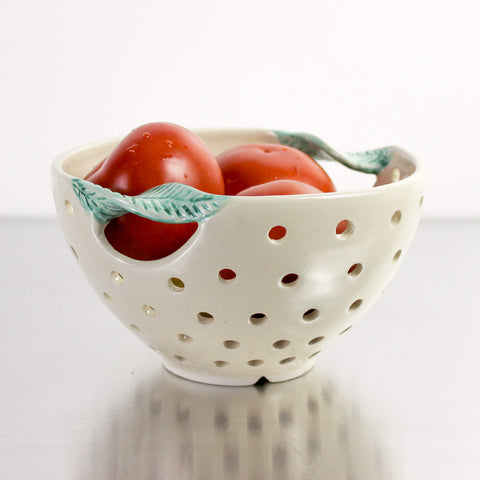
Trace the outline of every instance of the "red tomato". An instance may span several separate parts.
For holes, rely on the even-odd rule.
[[[128,195],[137,195],[151,188],[165,183],[176,182],[187,184],[205,192],[223,194],[224,190],[222,173],[213,155],[201,139],[188,130],[180,126],[167,123],[150,123],[135,129],[121,141],[99,167],[95,167],[85,178],[93,183],[100,185],[113,191]]]
[[[336,227],[336,234],[339,235],[343,233],[344,233],[348,226],[348,220],[343,220],[339,222]]]
[[[256,196],[279,195],[310,194],[308,193],[322,193],[320,190],[308,184],[292,180],[277,180],[250,187],[238,193],[237,196]],[[336,226],[336,234],[338,235],[343,233],[348,227],[348,220],[343,220]]]
[[[336,191],[334,185],[322,167],[310,157],[297,149],[277,144],[249,144],[235,147],[220,154],[217,158],[224,177],[226,194],[233,195],[254,185],[262,184],[276,180],[285,179],[295,180],[309,184],[324,192]]]
[[[126,137],[119,144],[103,162],[92,170],[85,178],[93,183],[126,195],[137,195],[158,185],[173,182],[183,183],[209,193],[224,194],[224,185],[221,170],[215,158],[201,139],[185,128],[170,123],[152,123],[136,128]],[[197,228],[198,224],[168,224],[153,221],[131,214],[111,220],[105,230],[106,238],[115,249],[125,255],[138,260],[155,260],[169,255],[182,246],[193,234]]]
[[[166,257],[180,248],[195,232],[198,226],[198,223],[174,224],[167,224],[150,220],[133,214],[128,214],[110,221],[105,228],[105,236],[114,249],[132,258],[139,260],[153,260]]]
[[[238,193],[237,196],[256,196],[279,195],[288,195],[316,193],[322,193],[322,191],[308,184],[294,180],[274,180],[274,181],[250,187]]]

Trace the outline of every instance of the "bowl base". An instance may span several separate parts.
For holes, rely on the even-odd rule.
[[[315,359],[310,359],[303,363],[292,368],[283,370],[281,374],[269,374],[264,372],[260,372],[254,375],[234,376],[226,376],[214,375],[203,370],[182,366],[164,359],[163,364],[164,368],[170,372],[180,377],[196,382],[214,385],[227,386],[246,386],[253,385],[263,377],[272,383],[281,382],[299,377],[311,370],[315,364]]]

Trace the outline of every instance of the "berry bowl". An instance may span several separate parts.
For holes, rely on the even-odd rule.
[[[264,378],[271,382],[282,381],[302,375],[312,368],[317,354],[355,325],[380,295],[398,268],[412,240],[419,221],[424,187],[424,169],[416,159],[398,147],[389,147],[359,154],[340,155],[318,139],[309,135],[261,130],[221,130],[196,131],[214,154],[247,142],[279,143],[293,145],[318,158],[340,161],[355,169],[377,174],[375,186],[343,192],[277,196],[237,196],[205,195],[195,210],[198,228],[183,246],[167,257],[151,261],[134,260],[116,251],[105,238],[104,228],[113,209],[120,216],[124,207],[129,211],[150,210],[155,215],[163,209],[113,193],[82,180],[88,172],[112,151],[119,139],[104,140],[71,150],[59,156],[52,165],[52,183],[57,213],[66,241],[97,296],[133,334],[160,355],[165,368],[179,376],[199,382],[222,385],[251,385]],[[192,189],[179,195],[187,196]]]

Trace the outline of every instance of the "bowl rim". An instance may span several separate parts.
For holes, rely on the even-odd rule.
[[[375,195],[387,192],[391,192],[395,189],[406,187],[419,181],[424,177],[425,169],[423,162],[405,150],[398,146],[392,145],[391,147],[414,166],[414,171],[406,177],[394,182],[379,185],[344,191],[286,195],[244,196],[229,196],[230,200],[246,203],[254,201],[279,201],[279,199],[310,198],[325,199],[352,198],[369,195]],[[64,167],[66,162],[77,154],[103,146],[120,142],[125,136],[116,136],[101,139],[82,144],[71,148],[57,155],[52,164],[51,169],[52,172],[66,179],[72,179],[79,178],[67,172]],[[192,128],[191,131],[200,137],[210,135],[219,135],[226,136],[234,134],[240,138],[241,136],[264,135],[262,136],[270,135],[274,138],[273,130],[256,128],[243,128],[223,127],[221,128],[200,128],[196,129]]]

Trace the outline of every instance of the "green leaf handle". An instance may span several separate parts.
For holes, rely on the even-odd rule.
[[[228,199],[228,196],[205,193],[190,186],[178,183],[169,183],[155,187],[136,196],[123,195],[85,180],[76,178],[72,180],[72,186],[75,193],[85,210],[92,213],[95,219],[102,224],[128,213],[132,213],[156,221],[167,223],[183,223],[200,222],[208,218],[218,211]]]

